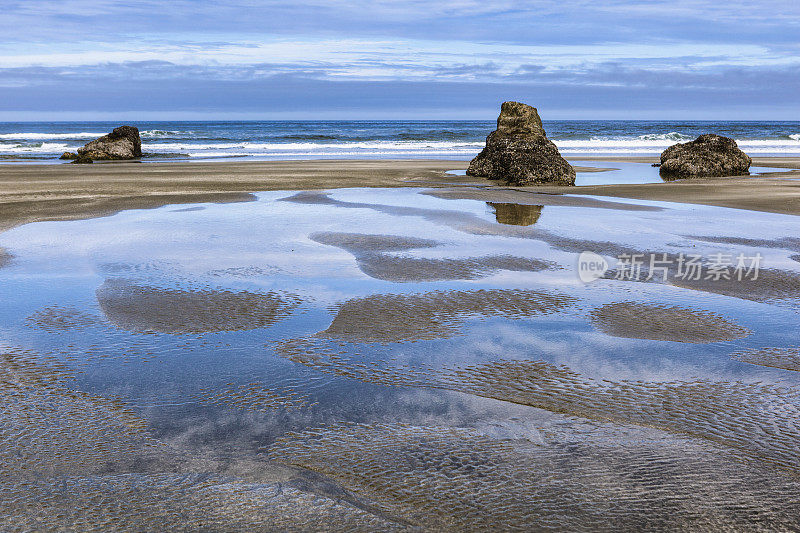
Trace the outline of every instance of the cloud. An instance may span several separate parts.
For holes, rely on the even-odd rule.
[[[777,119],[799,111],[796,96],[800,87],[800,73],[795,69],[723,70],[712,73],[661,73],[610,64],[580,72],[562,71],[530,72],[524,76],[512,75],[492,81],[459,81],[446,78],[421,79],[417,81],[333,79],[324,68],[303,70],[298,66],[263,64],[248,68],[184,66],[161,62],[98,65],[79,69],[37,67],[0,70],[0,117],[15,111],[44,112],[69,111],[80,113],[138,111],[220,114],[241,113],[252,118],[287,116],[343,118],[493,118],[498,101],[517,99],[534,103],[550,118],[584,118],[601,116],[609,118],[697,118],[713,116],[729,119],[773,113]]]
[[[433,3],[420,0],[312,0],[292,3],[274,0],[174,0],[168,3],[154,0],[13,0],[5,4],[0,27],[0,108],[39,109],[46,102],[61,101],[62,90],[72,94],[90,93],[108,109],[114,98],[95,89],[113,85],[129,107],[180,105],[198,109],[279,109],[281,99],[263,100],[276,86],[299,92],[282,97],[285,103],[304,93],[317,105],[352,109],[350,90],[356,91],[363,106],[387,106],[386,94],[394,95],[392,106],[432,109],[441,104],[439,93],[448,91],[473,109],[488,109],[487,97],[529,95],[559,109],[584,109],[584,100],[606,110],[676,105],[742,106],[754,109],[797,107],[787,95],[798,89],[800,14],[795,0],[770,0],[759,3],[737,0],[722,3],[709,0],[563,0],[557,3],[547,0],[445,0]],[[181,87],[192,96],[174,100],[168,93]],[[393,92],[403,87],[415,95],[411,100]],[[227,98],[220,87],[227,87],[237,98]],[[209,94],[217,94],[220,101],[210,102]],[[331,99],[338,93],[340,105]]]
[[[292,2],[269,0],[229,0],[225,2],[206,0],[174,0],[167,2],[152,0],[26,0],[4,5],[3,17],[0,21],[0,33],[10,40],[35,41],[63,41],[77,38],[106,39],[118,36],[165,33],[245,34],[292,35],[385,36],[450,40],[454,33],[475,40],[524,43],[655,42],[680,38],[695,42],[730,41],[733,35],[739,42],[796,41],[790,30],[798,28],[800,17],[794,0],[782,0],[713,2],[709,0],[674,0],[670,1],[608,0],[601,2],[585,0],[504,0],[489,2],[474,0],[443,0],[439,2],[416,0],[353,0],[346,2],[335,0],[319,0]]]

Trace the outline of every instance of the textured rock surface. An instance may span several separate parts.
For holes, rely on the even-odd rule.
[[[486,146],[477,157],[472,160],[467,171],[467,175],[503,180],[516,185],[554,184],[559,185],[575,185],[575,171],[560,154],[555,144],[548,140],[536,108],[517,102],[506,102],[502,105],[500,115],[497,121],[497,129],[487,137]]]
[[[77,154],[73,152],[64,152],[60,157],[61,160],[73,160],[78,158],[78,154]]]
[[[732,139],[713,134],[705,134],[690,142],[671,146],[662,153],[660,171],[661,176],[667,179],[673,179],[697,177],[711,177],[747,175],[751,164],[751,158],[738,148],[736,142]]]
[[[86,155],[79,155],[70,162],[73,164],[92,164],[94,160],[90,157]]]
[[[82,148],[78,150],[78,155],[88,157],[94,160],[121,160],[138,158],[142,156],[141,145],[141,141],[138,128],[130,126],[120,126],[112,131],[111,133],[88,143]]]

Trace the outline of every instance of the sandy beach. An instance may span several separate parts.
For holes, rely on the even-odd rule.
[[[179,1],[127,0],[108,2],[32,0],[4,3],[0,28],[0,532],[483,532],[717,532],[800,531],[800,42],[800,2],[646,2],[464,2]]]
[[[201,529],[210,523],[218,530],[452,530],[532,527],[545,523],[551,530],[603,529],[610,520],[620,529],[636,529],[644,512],[658,528],[760,523],[791,530],[798,517],[798,360],[795,334],[800,293],[800,244],[793,215],[800,214],[800,158],[755,160],[756,168],[787,171],[744,177],[617,185],[515,187],[447,172],[466,168],[466,161],[401,160],[0,165],[0,276],[5,292],[0,315],[6,333],[0,345],[0,390],[5,436],[0,465],[10,473],[0,486],[9,496],[0,506],[2,524],[93,524],[109,516],[133,530]],[[702,253],[710,261],[717,252],[765,256],[757,279],[681,279],[677,254]],[[611,257],[660,255],[671,263],[660,279],[619,277],[620,262],[591,284],[580,281],[578,256],[585,251]],[[641,176],[659,180],[649,158],[572,160],[584,184]]]
[[[0,230],[35,221],[80,219],[108,215],[127,209],[152,208],[170,204],[212,202],[235,202],[252,200],[251,193],[275,190],[311,190],[362,187],[437,187],[440,194],[467,198],[536,204],[549,203],[543,196],[562,195],[588,195],[647,200],[692,203],[788,214],[800,214],[800,158],[756,158],[753,165],[787,168],[786,172],[750,177],[683,180],[665,183],[625,185],[510,187],[497,183],[460,176],[447,175],[448,170],[464,170],[468,162],[433,160],[348,160],[263,162],[121,163],[87,165],[0,165]],[[652,163],[654,158],[618,157],[577,161],[576,168],[579,172],[612,168],[614,162]]]

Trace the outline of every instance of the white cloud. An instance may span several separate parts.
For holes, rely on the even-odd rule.
[[[520,45],[455,41],[412,40],[320,39],[301,37],[291,39],[247,40],[226,44],[216,42],[204,43],[195,34],[177,42],[150,42],[146,40],[115,42],[77,42],[66,46],[42,45],[34,47],[0,46],[0,65],[6,68],[47,67],[73,68],[82,66],[145,61],[161,61],[180,66],[225,67],[254,67],[268,63],[273,71],[285,67],[293,69],[309,69],[333,78],[363,79],[456,78],[471,79],[511,75],[530,65],[541,66],[544,73],[567,69],[578,73],[595,69],[598,65],[614,62],[647,62],[651,67],[691,70],[728,65],[787,65],[800,63],[794,56],[779,56],[758,45],[700,44],[675,43],[658,45],[617,43],[576,45]],[[485,71],[481,77],[481,66]]]

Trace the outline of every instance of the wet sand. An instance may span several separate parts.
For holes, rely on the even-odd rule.
[[[161,163],[155,164],[117,163],[83,166],[64,164],[20,165],[0,165],[0,231],[25,223],[46,220],[68,220],[110,215],[124,209],[152,208],[170,204],[210,202],[230,202],[253,200],[251,193],[272,190],[313,190],[352,187],[404,187],[434,186],[445,189],[480,184],[482,189],[470,189],[470,194],[489,201],[548,204],[534,200],[547,197],[552,201],[576,202],[558,195],[594,195],[634,199],[685,202],[790,214],[800,213],[800,158],[755,158],[754,165],[787,168],[787,172],[756,177],[708,179],[653,184],[510,188],[467,177],[447,175],[446,171],[466,168],[467,161],[399,160]],[[592,161],[652,162],[654,158],[592,158]],[[594,163],[587,163],[586,167],[599,167]],[[578,171],[590,170],[578,165]]]
[[[669,341],[691,343],[706,343],[735,340],[744,338],[751,334],[749,330],[737,325],[714,313],[661,305],[648,305],[631,302],[621,302],[605,305],[591,311],[592,322],[597,328],[611,336],[637,339]]]
[[[475,180],[444,175],[455,163],[377,161],[183,165],[185,176],[169,165],[101,165],[52,171],[76,174],[48,193],[46,179],[19,182],[16,204],[0,193],[0,230],[23,222],[100,216],[121,209],[200,201],[248,201],[252,191],[346,187],[429,187],[429,197],[410,190],[266,192],[250,205],[174,208],[91,222],[20,227],[8,248],[33,276],[33,283],[4,270],[12,290],[24,296],[10,303],[9,331],[42,347],[0,348],[0,411],[6,418],[0,455],[0,489],[10,496],[0,503],[0,529],[67,529],[384,530],[540,529],[545,530],[730,529],[796,530],[799,513],[798,388],[771,370],[797,370],[798,350],[772,329],[797,323],[785,309],[765,305],[799,301],[798,273],[771,267],[750,284],[693,283],[679,300],[666,285],[601,280],[589,288],[552,285],[572,268],[564,255],[590,249],[610,255],[655,249],[672,241],[766,247],[791,254],[800,251],[790,223],[780,221],[770,234],[715,235],[713,228],[739,216],[752,227],[755,214],[707,212],[708,223],[673,224],[683,215],[668,208],[586,197],[528,189],[468,186]],[[655,234],[649,241],[628,238],[628,229],[647,225]],[[548,206],[594,207],[593,215],[570,226],[576,210]],[[488,204],[465,209],[447,199],[484,199]],[[730,294],[749,301],[720,303],[708,294]],[[52,297],[29,303],[22,299],[35,290]],[[608,232],[582,233],[605,221]],[[94,193],[84,173],[97,173]],[[272,262],[292,252],[291,264]],[[487,277],[509,271],[514,280]]]
[[[104,314],[115,326],[134,331],[151,331],[167,333],[198,333],[255,329],[268,327],[289,314],[300,303],[295,296],[272,293],[235,292],[228,290],[197,289],[193,290],[180,290],[141,286],[121,280],[109,280],[97,289],[97,299]]]

